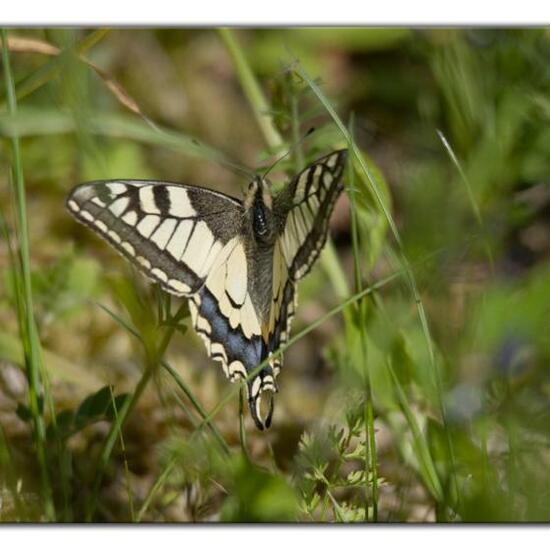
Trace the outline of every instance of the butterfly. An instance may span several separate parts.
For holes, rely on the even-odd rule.
[[[336,201],[343,189],[343,176],[348,150],[338,150],[315,161],[298,174],[277,194],[272,193],[271,184],[265,177],[255,176],[250,183],[243,201],[207,188],[161,181],[129,180],[108,180],[83,183],[72,190],[65,203],[69,211],[77,220],[94,230],[141,271],[168,293],[187,298],[194,328],[204,342],[208,355],[222,365],[225,374],[232,382],[245,379],[251,416],[259,430],[270,427],[274,407],[273,395],[277,390],[276,379],[282,365],[282,355],[272,355],[288,341],[291,323],[297,304],[297,282],[311,270],[326,241],[330,217]],[[263,391],[270,394],[268,411],[263,420],[260,406]]]

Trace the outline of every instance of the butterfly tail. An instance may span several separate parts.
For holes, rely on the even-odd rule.
[[[247,383],[248,397],[250,412],[256,426],[259,430],[263,430],[269,428],[271,424],[274,408],[274,395],[278,390],[275,382],[275,378],[273,370],[273,366],[269,364],[260,371],[260,373]],[[261,408],[263,393],[265,392],[269,393],[269,407],[265,419],[262,419],[262,413]]]
[[[270,393],[269,398],[269,409],[264,421],[262,420],[261,413],[261,402],[262,398],[261,393],[255,397],[249,397],[249,406],[252,418],[257,428],[262,431],[269,428],[271,425],[274,407],[274,400],[273,395],[274,394]]]

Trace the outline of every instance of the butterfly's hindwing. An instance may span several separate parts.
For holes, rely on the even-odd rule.
[[[248,273],[248,263],[245,251],[245,245],[238,236],[227,243],[201,289],[191,297],[190,308],[194,328],[203,340],[211,358],[220,362],[227,377],[233,382],[242,379],[247,379],[268,356],[268,351],[261,333],[261,322],[251,297]],[[247,381],[247,386],[251,413],[258,428],[269,427],[271,414],[262,422],[259,408],[261,393],[266,390],[276,391],[274,370],[272,364],[268,364]]]
[[[296,284],[289,276],[285,260],[281,241],[279,239],[275,242],[273,258],[273,280],[272,301],[269,324],[269,351],[274,352],[282,345],[287,343],[290,331],[290,325],[294,314],[297,298]],[[282,357],[280,354],[274,361],[274,370],[277,375],[282,364]]]
[[[280,221],[279,235],[274,245],[272,318],[270,320],[270,332],[272,336],[274,349],[288,340],[290,325],[297,302],[296,282],[310,270],[323,247],[327,236],[329,219],[334,205],[343,188],[341,180],[346,159],[347,151],[341,150],[320,159],[303,170],[274,200],[274,212]]]
[[[160,284],[164,290],[179,296],[189,296],[200,288],[220,252],[231,237],[238,231],[242,212],[242,204],[235,199],[207,189],[176,184],[130,180],[95,182],[81,185],[72,192],[67,201],[67,206],[76,218],[96,231],[149,277]]]

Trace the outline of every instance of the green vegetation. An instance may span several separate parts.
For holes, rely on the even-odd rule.
[[[2,80],[0,104],[0,521],[424,522],[550,521],[550,370],[550,181],[550,33],[543,29],[303,29],[144,30],[12,29],[2,32]],[[277,187],[314,158],[346,146],[350,151],[345,194],[333,212],[331,237],[318,265],[299,287],[300,300],[279,383],[273,426],[266,434],[257,431],[242,404],[239,385],[230,385],[189,326],[188,307],[147,282],[86,228],[76,225],[63,208],[66,195],[74,185],[92,178],[153,178],[204,185],[238,196],[247,182],[233,172],[269,165],[314,126],[316,131],[297,145],[271,175]]]

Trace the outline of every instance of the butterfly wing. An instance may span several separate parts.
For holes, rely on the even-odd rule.
[[[340,150],[324,157],[311,164],[293,179],[289,185],[274,200],[274,211],[279,219],[279,236],[275,244],[273,260],[273,298],[269,323],[268,350],[272,353],[288,342],[291,324],[297,304],[297,281],[308,273],[318,257],[326,241],[330,217],[335,203],[343,188],[342,178],[347,156],[347,150]],[[272,361],[274,376],[278,374],[282,365],[282,356],[280,355]]]
[[[161,182],[120,180],[88,183],[76,188],[67,199],[67,207],[76,218],[96,231],[150,278],[159,283],[163,289],[175,295],[188,297],[192,321],[196,331],[202,339],[211,358],[222,363],[223,370],[231,381],[247,377],[267,355],[261,336],[260,321],[250,298],[248,264],[244,239],[241,233],[243,210],[242,203],[228,196],[204,188]],[[252,415],[258,427],[263,428],[259,410],[259,387],[275,390],[272,368],[268,366],[247,382]]]
[[[115,180],[86,183],[76,187],[67,199],[67,207],[76,218],[94,230],[150,278],[161,285],[167,292],[180,296],[189,296],[195,293],[204,283],[211,268],[224,247],[239,230],[243,207],[240,201],[228,196],[208,189],[164,182],[129,180]]]
[[[255,275],[249,271],[254,268],[254,259],[247,258],[246,244],[239,234],[228,242],[212,268],[204,286],[190,298],[190,309],[195,329],[203,340],[210,356],[221,363],[226,376],[232,381],[249,378],[247,382],[248,398],[252,417],[257,427],[261,430],[270,425],[273,401],[266,419],[262,420],[260,411],[261,393],[265,390],[276,391],[274,375],[272,365],[267,364],[256,373],[257,368],[268,356],[267,349],[262,336],[260,317],[253,304],[248,280]]]
[[[194,327],[203,340],[210,357],[221,362],[225,373],[232,381],[247,377],[267,358],[267,364],[247,382],[251,414],[258,428],[269,427],[273,406],[273,400],[265,421],[261,421],[260,408],[261,395],[264,390],[276,391],[275,380],[281,365],[281,356],[272,358],[271,354],[288,341],[290,326],[296,305],[296,282],[311,269],[326,240],[329,219],[336,200],[343,188],[341,180],[347,151],[337,151],[315,162],[294,178],[286,189],[274,198],[273,209],[279,224],[272,260],[272,296],[268,324],[262,323],[251,298],[250,280],[259,275],[254,270],[258,263],[250,256],[242,226],[244,207],[239,200],[208,189],[173,183],[135,180],[116,180],[86,183],[76,188],[67,199],[67,208],[78,220],[92,228],[149,277],[169,293],[190,298],[190,309]]]
[[[344,187],[342,179],[347,157],[347,150],[339,150],[317,160],[302,171],[291,182],[275,199],[275,210],[281,214],[280,237],[284,256],[290,280],[297,281],[307,274],[317,259],[326,241],[330,217],[336,201]]]

